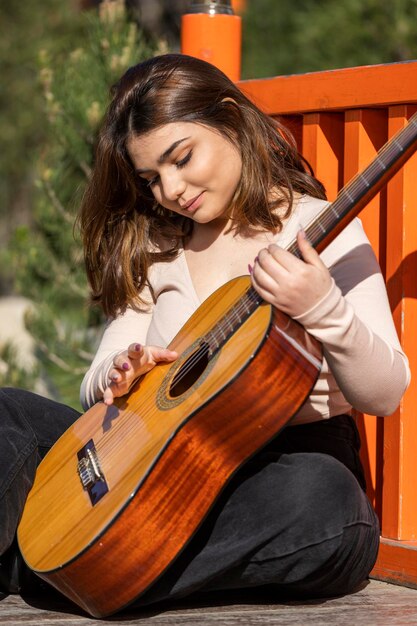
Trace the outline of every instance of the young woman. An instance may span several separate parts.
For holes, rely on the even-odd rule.
[[[319,257],[302,230],[325,205],[325,192],[297,151],[287,131],[252,104],[232,82],[210,64],[182,55],[163,55],[134,66],[116,83],[98,144],[94,169],[81,209],[79,221],[84,242],[86,267],[94,301],[102,306],[108,320],[100,346],[82,385],[81,398],[85,409],[101,399],[109,405],[127,392],[135,379],[163,361],[174,361],[178,355],[166,347],[188,318],[213,291],[232,278],[250,273],[253,286],[263,299],[296,320],[324,346],[324,367],[309,397],[287,427],[235,475],[186,549],[138,602],[144,604],[210,590],[269,585],[275,594],[307,598],[348,593],[366,578],[376,559],[379,535],[378,520],[364,492],[364,477],[358,454],[360,442],[351,410],[386,416],[395,410],[409,381],[408,363],[397,339],[380,270],[359,220],[354,220]],[[10,544],[40,456],[75,418],[77,412],[19,390],[3,390],[0,400],[3,427],[9,448],[6,457],[2,452],[3,476],[1,515],[3,550]],[[285,250],[296,238],[302,260]]]

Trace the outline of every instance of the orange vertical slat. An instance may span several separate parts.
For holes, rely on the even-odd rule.
[[[387,193],[388,203],[387,225],[388,231],[387,260],[387,285],[396,325],[404,348],[409,358],[412,371],[417,372],[417,222],[416,200],[417,155],[414,155],[389,184]],[[417,380],[415,376],[396,414],[384,420],[384,457],[382,535],[391,539],[410,540],[417,540],[417,456],[416,452],[417,432]],[[389,111],[389,136],[393,135],[396,131],[405,126],[407,118],[416,110],[416,106],[392,106]]]
[[[276,119],[289,130],[296,142],[299,152],[303,154],[303,117],[300,115],[286,115],[277,117]]]
[[[344,185],[356,174],[364,169],[373,159],[378,151],[387,140],[387,114],[385,110],[369,109],[356,109],[345,112],[344,172]],[[379,516],[381,516],[382,502],[382,447],[383,425],[378,417],[367,415],[357,414],[357,423],[361,436],[362,443],[361,456],[366,476],[368,494]],[[385,262],[386,204],[386,195],[384,191],[375,197],[361,212],[360,217],[371,244],[383,267]]]
[[[366,109],[348,110],[345,116],[344,183],[346,184],[357,172],[362,170],[370,163],[387,139],[387,123],[385,110]],[[384,266],[385,248],[385,220],[386,202],[385,193],[381,192],[363,210],[360,215],[364,228],[382,267]]]
[[[327,194],[329,200],[334,200],[342,183],[343,169],[343,115],[336,113],[317,113],[304,115],[302,146],[303,155],[311,165],[317,178],[324,184]]]

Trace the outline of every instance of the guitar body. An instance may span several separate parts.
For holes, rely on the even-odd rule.
[[[119,399],[110,408],[99,402],[77,420],[56,443],[39,466],[18,530],[19,546],[29,567],[93,616],[101,617],[118,611],[139,597],[165,571],[196,531],[227,482],[242,464],[281,430],[301,406],[315,383],[321,367],[321,347],[295,322],[266,303],[260,304],[218,351],[202,362],[195,359],[201,339],[250,287],[249,277],[240,277],[220,288],[197,310],[169,346],[181,355],[175,363],[159,365],[137,382],[127,396]]]

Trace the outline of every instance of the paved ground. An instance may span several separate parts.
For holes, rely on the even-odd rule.
[[[129,611],[110,618],[98,621],[84,615],[75,607],[64,601],[58,596],[45,597],[41,600],[14,596],[8,596],[0,600],[0,623],[9,626],[87,626],[93,623],[129,626],[135,624],[148,623],[152,626],[184,625],[189,626],[268,626],[274,624],[285,626],[304,626],[310,624],[317,626],[417,626],[417,590],[372,580],[357,592],[348,596],[306,603],[294,602],[285,602],[275,603],[271,597],[263,597],[254,593],[212,594],[191,605],[179,604],[138,611]]]

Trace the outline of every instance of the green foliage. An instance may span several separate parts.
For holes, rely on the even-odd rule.
[[[37,344],[47,376],[59,399],[78,408],[78,393],[81,376],[91,361],[102,325],[100,314],[87,306],[88,292],[83,263],[81,246],[73,227],[80,198],[91,170],[94,145],[98,128],[108,100],[109,88],[129,66],[154,53],[144,41],[137,25],[128,20],[121,0],[102,2],[99,13],[84,13],[80,22],[84,35],[84,45],[58,51],[53,47],[40,53],[40,76],[45,106],[46,136],[38,166],[32,224],[19,226],[15,231],[8,251],[8,263],[13,269],[15,290],[36,303],[36,312],[30,316],[27,325]]]
[[[249,3],[244,18],[243,74],[245,78],[261,77],[355,66],[411,60],[417,57],[417,0],[396,0],[386,3],[376,0],[298,0],[297,4],[289,0],[257,0]]]
[[[1,2],[0,7],[0,22],[2,29],[0,40],[0,58],[2,70],[2,79],[0,83],[0,134],[2,141],[2,148],[0,152],[0,218],[7,214],[12,222],[16,219],[13,214],[29,213],[30,199],[31,172],[34,152],[43,140],[45,124],[42,120],[42,96],[38,78],[37,58],[40,46],[48,46],[53,44],[57,53],[78,41],[82,41],[84,35],[79,12],[74,10],[70,3],[59,0],[43,0],[41,4],[35,0],[25,0],[25,2]]]
[[[25,370],[21,368],[18,355],[15,347],[11,343],[7,343],[0,349],[0,387],[10,386],[8,387],[32,388],[32,389],[36,388],[37,381],[40,374],[39,368],[34,368],[29,370]]]

